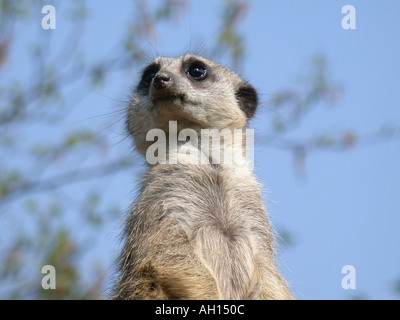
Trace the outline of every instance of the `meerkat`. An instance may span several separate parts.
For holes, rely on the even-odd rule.
[[[263,201],[261,188],[250,167],[245,163],[238,166],[233,163],[193,163],[181,160],[188,156],[188,152],[181,152],[179,147],[189,142],[180,140],[173,148],[167,138],[166,155],[167,161],[149,165],[143,180],[136,200],[126,220],[123,234],[125,240],[118,266],[118,277],[113,289],[112,298],[117,299],[271,299],[294,299],[287,284],[278,270],[275,256],[274,235]],[[157,128],[170,135],[170,122],[174,121],[178,131],[189,128],[200,134],[203,129],[231,130],[245,129],[256,110],[258,103],[257,92],[252,86],[226,67],[203,57],[190,54],[185,54],[175,58],[158,57],[145,68],[127,109],[126,127],[139,153],[146,155],[153,141],[146,136],[150,130]],[[210,160],[210,155],[192,144],[193,148]],[[175,157],[176,161],[171,164],[167,160]]]

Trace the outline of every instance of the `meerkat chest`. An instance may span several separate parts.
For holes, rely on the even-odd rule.
[[[262,202],[262,197],[259,186],[251,172],[243,168],[238,168],[223,166],[197,165],[185,165],[179,164],[175,165],[165,164],[152,168],[146,180],[142,196],[147,200],[143,201],[158,209],[158,216],[154,217],[154,210],[149,211],[153,212],[153,220],[179,224],[186,229],[191,230],[207,226],[220,226],[224,228],[245,227],[249,229],[257,228],[260,224],[264,225],[268,220]],[[150,210],[141,210],[141,212],[146,212]]]

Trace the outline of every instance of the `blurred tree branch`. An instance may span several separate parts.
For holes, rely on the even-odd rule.
[[[318,109],[335,106],[343,94],[343,88],[341,84],[333,80],[328,71],[328,64],[324,55],[315,55],[311,61],[311,66],[305,74],[300,75],[300,82],[297,88],[284,89],[272,94],[268,102],[271,123],[270,130],[262,133],[256,138],[258,142],[271,148],[287,151],[293,155],[295,167],[301,170],[296,172],[303,174],[305,158],[309,155],[316,152],[341,152],[358,148],[373,146],[387,142],[400,140],[400,127],[386,124],[367,133],[359,133],[352,128],[344,128],[339,131],[325,131],[314,133],[310,137],[304,138],[298,131],[304,127],[308,116]]]
[[[21,180],[16,183],[11,184],[9,180],[20,180],[17,178],[9,178],[8,184],[12,187],[7,190],[0,190],[0,205],[4,205],[21,197],[24,197],[35,193],[52,191],[58,188],[72,183],[76,183],[93,179],[99,178],[119,172],[123,170],[132,168],[134,162],[132,157],[124,157],[107,163],[102,165],[93,166],[88,168],[80,168],[69,171],[44,179],[29,181],[23,181]],[[1,186],[7,183],[0,181]]]

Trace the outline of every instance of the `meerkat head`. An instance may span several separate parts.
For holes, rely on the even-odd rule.
[[[244,81],[235,73],[213,61],[200,56],[186,54],[176,58],[158,57],[147,65],[143,72],[132,99],[128,106],[126,126],[129,132],[133,137],[138,151],[144,154],[150,143],[146,141],[146,135],[148,131],[154,128],[162,129],[168,135],[169,121],[177,121],[178,131],[187,128],[196,130],[203,129],[242,129],[246,127],[249,119],[253,117],[258,103],[257,92],[251,85]]]

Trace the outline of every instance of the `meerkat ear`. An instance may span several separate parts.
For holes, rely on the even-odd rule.
[[[246,83],[242,83],[239,87],[239,88],[236,92],[236,98],[238,101],[240,107],[245,114],[247,118],[247,119],[251,119],[253,117],[257,107],[258,103],[258,96],[256,90],[250,84]]]

